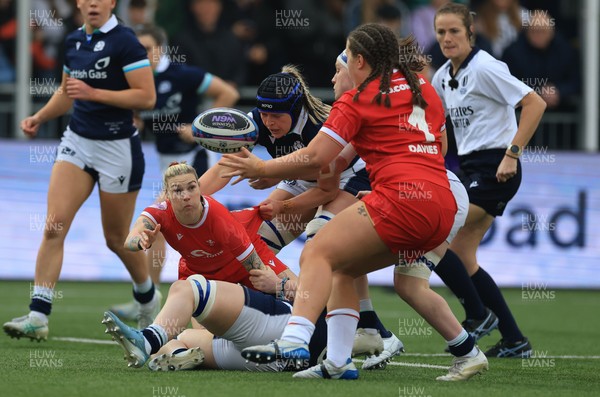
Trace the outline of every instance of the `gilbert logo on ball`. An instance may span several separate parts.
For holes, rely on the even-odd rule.
[[[220,153],[230,153],[240,151],[243,146],[251,150],[254,146],[258,138],[258,127],[252,118],[245,113],[236,109],[230,108],[214,108],[201,113],[194,120],[192,124],[192,129],[195,140],[200,145],[209,150]]]

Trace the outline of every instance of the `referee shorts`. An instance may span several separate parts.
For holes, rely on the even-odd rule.
[[[496,173],[499,166],[505,155],[506,149],[489,149],[473,152],[464,156],[459,156],[460,174],[460,178],[467,191],[469,198],[469,202],[482,208],[489,214],[494,217],[502,215],[507,204],[514,196],[518,190],[522,179],[522,169],[520,160],[517,160],[517,172],[515,176],[502,183],[497,181]]]

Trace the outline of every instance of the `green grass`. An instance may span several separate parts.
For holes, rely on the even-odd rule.
[[[441,369],[392,365],[381,371],[361,371],[359,381],[321,381],[292,379],[289,373],[271,374],[228,371],[201,371],[166,373],[154,373],[146,369],[128,369],[118,345],[104,345],[58,341],[51,337],[67,337],[109,340],[100,321],[102,312],[112,304],[126,301],[130,296],[130,286],[123,283],[66,283],[59,283],[52,317],[50,340],[39,343],[0,336],[0,395],[8,397],[19,396],[137,396],[145,397],[240,396],[253,395],[285,397],[320,396],[399,396],[571,396],[598,395],[600,359],[544,358],[540,356],[599,356],[600,302],[598,291],[555,290],[551,300],[525,300],[520,290],[505,290],[505,295],[522,329],[532,342],[537,359],[490,359],[490,371],[467,382],[447,384],[434,381],[435,377],[445,372]],[[416,353],[433,354],[442,353],[445,346],[443,340],[422,323],[417,315],[390,290],[373,287],[371,296],[384,324],[401,338],[407,348],[407,354],[396,358],[394,362],[448,366],[451,356],[435,356],[427,357],[410,355]],[[1,281],[0,286],[0,322],[25,314],[29,298],[29,283]],[[463,313],[456,300],[446,289],[439,289],[459,318],[463,319]],[[492,335],[484,338],[479,344],[484,348],[495,343],[500,337],[496,330]]]

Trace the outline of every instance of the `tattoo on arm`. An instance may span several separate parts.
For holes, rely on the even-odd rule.
[[[263,262],[256,251],[257,250],[253,250],[253,251],[246,259],[242,261],[242,265],[245,267],[247,271],[249,271],[253,269],[265,269],[265,266]]]
[[[128,243],[128,249],[132,251],[138,251],[139,249],[139,244],[141,240],[141,238],[140,236],[136,236],[132,238],[131,238]]]
[[[145,229],[152,230],[156,229],[155,228],[155,227],[151,222],[151,221],[145,218],[143,218],[142,221]]]

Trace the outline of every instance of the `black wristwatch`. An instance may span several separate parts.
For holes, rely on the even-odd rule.
[[[508,156],[515,158],[519,158],[521,155],[523,151],[522,147],[519,146],[514,144],[512,144],[508,146],[507,151],[508,149],[507,156],[510,152],[510,155]]]

